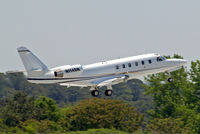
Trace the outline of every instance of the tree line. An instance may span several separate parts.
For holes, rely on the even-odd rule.
[[[128,132],[132,132],[136,131],[141,128],[140,125],[143,119],[143,115],[135,111],[134,107],[124,103],[120,100],[113,100],[109,99],[97,98],[87,99],[79,102],[73,106],[68,106],[61,108],[59,108],[54,100],[45,96],[41,96],[36,99],[34,97],[28,96],[26,93],[18,92],[11,98],[7,98],[1,103],[0,110],[0,131],[7,133],[54,133],[52,132],[63,133],[73,131],[84,131],[90,129],[97,129],[101,128],[114,129],[123,131]]]

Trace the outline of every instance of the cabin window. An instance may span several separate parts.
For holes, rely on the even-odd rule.
[[[120,66],[116,65],[116,69],[119,69],[119,67]]]
[[[153,61],[149,60],[149,64],[153,63],[151,62]]]
[[[144,62],[144,61],[141,61],[142,65],[146,64]]]
[[[135,66],[138,66],[138,62],[135,62]]]
[[[131,67],[131,63],[128,63],[128,66]]]
[[[125,68],[125,64],[123,64],[122,67]]]

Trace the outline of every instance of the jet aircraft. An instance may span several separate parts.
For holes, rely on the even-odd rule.
[[[41,84],[48,84],[57,83],[64,86],[77,86],[84,87],[91,86],[91,92],[92,96],[99,96],[99,90],[98,92],[99,87],[106,86],[105,95],[110,97],[112,94],[112,85],[131,79],[136,78],[143,75],[153,74],[163,72],[171,72],[180,69],[187,61],[183,59],[167,59],[160,55],[154,53],[135,56],[131,57],[123,58],[102,62],[86,65],[79,65],[81,64],[73,65],[66,65],[53,68],[50,69],[28,49],[25,47],[19,47],[17,49],[26,70],[27,74],[27,80],[32,83]],[[168,80],[171,83],[173,80],[170,76]]]

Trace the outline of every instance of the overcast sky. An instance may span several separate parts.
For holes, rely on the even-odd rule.
[[[26,46],[36,55],[49,67],[53,67],[68,64],[85,64],[113,59],[120,57],[124,57],[153,52],[163,55],[171,55],[175,53],[182,55],[186,59],[190,61],[200,59],[200,0],[125,0],[42,0],[0,0],[0,72],[4,72],[10,70],[25,70],[16,50],[20,46]]]

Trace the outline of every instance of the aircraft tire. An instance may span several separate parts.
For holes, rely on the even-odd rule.
[[[94,90],[91,92],[92,96],[97,97],[99,95],[99,91],[98,90]]]
[[[111,96],[112,94],[112,90],[108,89],[110,90],[105,90],[105,95],[107,96]]]
[[[171,78],[168,78],[168,82],[173,82],[173,78],[169,77]]]

